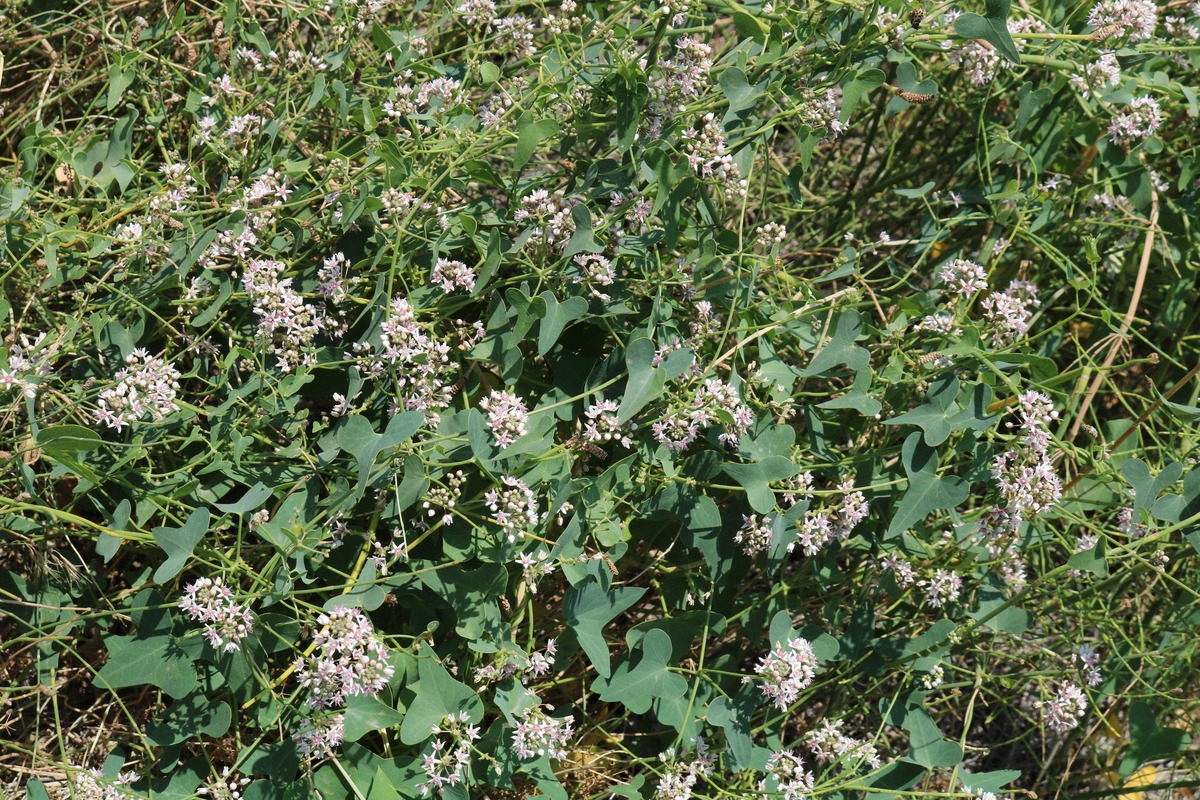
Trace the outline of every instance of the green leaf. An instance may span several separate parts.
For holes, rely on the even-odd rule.
[[[291,781],[300,765],[300,755],[295,742],[288,738],[274,743],[251,745],[239,755],[237,762],[241,765],[240,771],[246,775],[264,775],[276,781]]]
[[[256,483],[246,491],[239,500],[228,504],[218,503],[213,504],[216,508],[227,513],[240,514],[256,510],[268,499],[272,496],[272,490],[260,482]]]
[[[575,225],[575,230],[570,238],[562,255],[569,259],[580,253],[598,253],[603,251],[603,245],[597,241],[594,234],[590,212],[587,206],[581,203],[571,208],[571,215]]]
[[[1166,495],[1156,501],[1151,512],[1153,517],[1172,524],[1180,523],[1200,513],[1200,467],[1195,467],[1184,477],[1182,494],[1172,494]]]
[[[164,583],[179,574],[184,568],[195,547],[209,530],[210,512],[206,507],[200,507],[192,512],[183,526],[179,528],[156,527],[151,531],[155,541],[167,554],[167,558],[154,574],[155,583]]]
[[[1173,462],[1166,467],[1156,476],[1152,476],[1146,463],[1136,458],[1126,461],[1122,466],[1121,471],[1123,476],[1133,488],[1135,496],[1134,512],[1136,517],[1138,511],[1144,508],[1148,510],[1154,506],[1159,494],[1178,480],[1182,473],[1183,465],[1179,462]]]
[[[972,773],[966,770],[960,770],[959,775],[965,788],[987,792],[998,793],[1008,784],[1021,778],[1023,773],[1019,770],[1000,770],[983,773]]]
[[[425,570],[418,573],[418,579],[455,610],[455,632],[469,641],[479,640],[488,628],[498,628],[501,620],[499,602],[507,587],[508,573],[504,565],[485,563],[472,570],[458,564],[445,566],[435,570]]]
[[[392,418],[382,433],[376,434],[372,425],[365,417],[357,414],[345,418],[337,433],[338,447],[354,456],[358,469],[358,482],[356,491],[363,492],[370,483],[369,478],[379,453],[402,443],[412,436],[424,423],[424,415],[418,411],[406,411]]]
[[[840,114],[842,122],[847,122],[862,97],[872,89],[882,85],[885,79],[885,75],[881,70],[874,68],[865,68],[852,78],[848,79],[843,85],[843,97]]]
[[[500,70],[492,61],[485,61],[480,64],[479,70],[481,82],[485,85],[495,83],[500,76]]]
[[[746,73],[738,67],[727,67],[720,75],[719,84],[723,93],[728,100],[730,113],[736,113],[752,107],[763,94],[767,82],[765,79],[757,85],[748,84]]]
[[[955,30],[958,35],[970,39],[982,39],[992,44],[1000,54],[1013,64],[1020,63],[1020,55],[1007,27],[1007,20],[1011,4],[1009,0],[986,0],[986,16],[981,16],[974,13],[963,13],[955,22]]]
[[[948,374],[939,377],[933,381],[926,395],[927,402],[917,408],[884,421],[889,425],[911,424],[920,427],[924,432],[924,442],[933,448],[946,441],[952,432],[966,429],[987,430],[993,427],[997,415],[987,412],[993,397],[993,389],[985,384],[976,384],[970,388],[965,407],[959,405],[955,400],[960,394],[960,384],[955,376]]]
[[[122,541],[122,537],[106,532],[101,532],[96,543],[96,552],[108,563],[118,550]],[[110,529],[119,532],[124,530],[129,521],[132,506],[128,499],[123,499],[117,506],[107,524]]]
[[[1078,570],[1087,570],[1100,577],[1108,576],[1108,565],[1104,556],[1105,550],[1105,542],[1102,538],[1097,541],[1095,546],[1085,551],[1073,554],[1068,560],[1068,566]]]
[[[553,119],[545,119],[535,122],[531,114],[527,112],[522,115],[517,124],[518,132],[518,140],[512,166],[519,172],[530,160],[541,142],[556,135],[559,130],[559,123]]]
[[[472,723],[478,723],[483,717],[483,705],[476,693],[469,687],[453,678],[435,658],[431,656],[418,659],[418,681],[411,688],[415,695],[401,725],[400,738],[403,743],[411,745],[423,742],[432,737],[432,728],[443,724],[447,716],[466,711]]]
[[[77,425],[62,425],[39,430],[36,437],[36,442],[46,455],[56,458],[90,450],[103,443],[102,437],[93,430]]]
[[[726,464],[723,470],[738,483],[746,489],[748,501],[755,512],[762,514],[771,512],[776,506],[775,494],[768,484],[785,480],[795,475],[800,469],[788,457],[772,456],[758,462],[747,464]]]
[[[729,754],[735,761],[729,766],[734,770],[751,768],[754,749],[752,734],[753,718],[760,706],[761,694],[757,687],[745,683],[732,698],[720,697],[710,702],[706,715],[707,721],[711,724],[724,729]]]
[[[109,71],[106,104],[106,109],[112,112],[119,104],[122,96],[135,79],[137,72],[134,66],[139,56],[136,52],[119,54]]]
[[[381,767],[377,767],[375,774],[371,782],[369,791],[366,796],[366,800],[400,800],[401,796],[392,782],[384,772]]]
[[[546,355],[554,345],[569,322],[583,317],[587,313],[588,303],[584,298],[577,296],[569,298],[560,304],[551,292],[547,291],[539,295],[545,302],[547,310],[540,324],[538,343],[538,354],[542,356]]]
[[[523,340],[534,324],[544,316],[546,312],[545,300],[539,296],[531,298],[519,289],[514,287],[505,292],[505,296],[516,315],[516,321],[513,327],[514,334],[518,340]]]
[[[765,22],[750,14],[748,10],[736,3],[732,3],[728,5],[734,9],[733,18],[736,30],[740,36],[762,43],[765,42],[770,32],[770,26]]]
[[[148,684],[157,686],[173,698],[183,698],[197,687],[198,683],[191,656],[171,634],[172,618],[167,608],[148,608],[149,605],[162,605],[166,601],[154,590],[143,590],[134,599],[132,607],[142,610],[137,620],[137,633],[131,636],[108,635],[103,639],[109,654],[109,660],[94,678],[96,685],[110,690]]]
[[[692,350],[684,348],[670,353],[659,367],[651,366],[657,349],[649,338],[641,337],[630,342],[626,351],[626,364],[629,376],[618,414],[619,419],[623,422],[628,421],[650,402],[660,397],[667,380],[676,377],[690,366],[693,357]]]
[[[931,447],[936,447],[946,441],[952,431],[948,414],[959,391],[959,383],[957,378],[948,374],[934,380],[926,394],[926,402],[915,409],[885,420],[886,425],[898,425],[907,424],[919,426],[924,432],[924,442]]]
[[[1190,745],[1191,738],[1186,731],[1169,727],[1161,727],[1155,719],[1150,705],[1144,701],[1135,701],[1129,711],[1129,748],[1121,762],[1118,770],[1121,778],[1129,778],[1141,765],[1154,760],[1170,757],[1182,752]]]
[[[623,75],[624,80],[618,83],[614,91],[615,109],[616,107],[615,121],[617,136],[616,145],[623,152],[628,151],[634,144],[643,109],[649,97],[648,89],[643,76],[639,75]]]
[[[1049,87],[1044,87],[1034,90],[1032,82],[1025,82],[1018,92],[1018,111],[1015,127],[1018,132],[1024,129],[1035,113],[1052,101],[1055,92]]]
[[[834,322],[830,341],[817,351],[807,367],[801,370],[802,377],[813,377],[827,372],[839,365],[845,364],[857,373],[869,369],[870,365],[869,353],[865,348],[857,346],[855,342],[862,330],[863,325],[861,317],[857,311],[852,310],[840,313]]]
[[[369,732],[388,729],[401,725],[406,716],[373,696],[363,695],[354,695],[347,698],[345,706],[345,741],[356,741]]]
[[[914,432],[907,437],[902,447],[902,463],[909,480],[909,486],[897,507],[887,533],[888,537],[896,536],[911,528],[928,514],[937,510],[954,508],[967,498],[969,486],[965,480],[956,476],[937,477],[937,455],[935,450],[923,443],[921,433]]]
[[[1006,596],[1007,588],[1000,578],[993,573],[989,573],[978,591],[976,608],[968,613],[974,620],[988,619],[984,626],[995,631],[1019,635],[1028,629],[1032,623],[1032,615],[1027,611],[1019,607]]]
[[[162,721],[146,726],[146,737],[158,746],[174,745],[202,735],[216,738],[228,731],[232,718],[232,714],[229,704],[211,697],[204,689],[192,693],[169,709]]]
[[[599,677],[593,684],[593,691],[600,692],[600,699],[606,702],[622,702],[631,712],[644,715],[650,708],[653,698],[679,698],[687,692],[688,683],[683,677],[668,670],[672,655],[672,644],[670,636],[662,630],[655,629],[649,631],[640,641],[641,658],[635,666],[631,666],[632,654],[632,641],[630,655],[617,666],[610,678]]]
[[[908,639],[901,651],[904,656],[911,656],[930,650],[948,639],[958,626],[944,617],[930,625],[928,631]]]
[[[938,87],[935,81],[929,80],[919,81],[915,65],[910,61],[904,61],[898,65],[896,70],[897,84],[901,90],[916,94],[935,95]],[[928,186],[932,187],[935,183],[931,182]]]
[[[567,623],[574,631],[582,648],[599,674],[606,679],[611,673],[608,646],[603,635],[604,626],[635,603],[645,592],[646,588],[621,588],[612,590],[606,589],[594,581],[588,581],[568,588],[563,603],[563,615]]]
[[[916,763],[927,768],[952,767],[960,764],[964,754],[962,748],[958,743],[943,738],[936,724],[924,708],[924,693],[915,691],[895,703],[889,715],[889,722],[902,728],[909,733],[911,750],[909,756]]]

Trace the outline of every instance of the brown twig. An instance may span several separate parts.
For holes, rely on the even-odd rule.
[[[1121,344],[1128,332],[1135,317],[1142,293],[1152,251],[1159,213],[1159,205],[1157,191],[1151,186],[1151,210],[1138,270],[1131,300],[1119,329],[1100,368],[1084,397],[1066,440],[1073,442],[1085,420],[1086,414],[1106,375],[1115,360]]]

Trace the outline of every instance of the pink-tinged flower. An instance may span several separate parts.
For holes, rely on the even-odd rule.
[[[493,489],[485,493],[485,502],[500,526],[509,543],[513,543],[537,526],[541,518],[537,508],[537,501],[533,492],[523,481],[511,476],[502,476],[501,481],[508,488],[498,491]]]
[[[431,278],[432,282],[437,285],[447,294],[459,289],[469,293],[475,289],[476,283],[476,273],[462,261],[439,258],[434,267]]]
[[[487,413],[489,426],[497,445],[501,448],[506,448],[527,432],[526,427],[529,417],[524,401],[514,394],[506,391],[493,391],[480,402],[480,408]]]
[[[344,739],[344,714],[337,714],[315,721],[304,719],[300,724],[300,728],[292,734],[292,738],[296,743],[301,754],[315,761],[320,761],[333,755]]]
[[[1157,24],[1157,7],[1153,0],[1099,0],[1090,11],[1087,20],[1088,24],[1111,35],[1120,36],[1128,36],[1129,40],[1134,42],[1152,38]]]
[[[1082,689],[1073,683],[1064,681],[1056,686],[1054,695],[1050,700],[1040,703],[1044,722],[1053,732],[1066,733],[1078,726],[1079,722],[1086,713],[1088,706],[1087,698]]]
[[[743,525],[735,535],[735,541],[742,546],[745,553],[752,558],[759,553],[769,549],[772,540],[771,517],[765,516],[760,523],[756,515],[752,514],[743,517]]]
[[[513,734],[513,749],[521,759],[526,760],[547,756],[552,759],[559,760],[567,757],[567,746],[574,732],[574,721],[572,717],[550,717],[542,711],[540,706],[535,706],[525,711]]]
[[[317,617],[317,622],[323,627],[315,638],[313,654],[297,661],[299,684],[312,692],[307,703],[319,709],[343,706],[347,697],[355,695],[373,695],[381,691],[394,674],[387,649],[374,631],[373,624],[359,608],[339,607]]]
[[[942,265],[938,273],[938,277],[950,293],[961,296],[971,295],[987,287],[987,275],[983,267],[976,262],[965,259],[954,259]]]
[[[194,620],[205,622],[204,636],[215,649],[225,652],[233,652],[240,649],[240,644],[253,630],[253,619],[250,612],[234,601],[232,590],[223,583],[222,579],[201,578],[186,587],[179,604],[180,608]]]
[[[638,427],[632,422],[621,423],[618,416],[619,404],[612,400],[604,400],[592,405],[586,410],[583,428],[583,436],[588,442],[603,443],[614,441],[626,448],[631,448],[633,443],[630,433]]]
[[[789,639],[786,645],[777,644],[768,655],[764,656],[755,668],[755,672],[762,680],[761,690],[781,711],[786,709],[799,698],[800,692],[813,683],[818,662],[811,643],[802,637]]]
[[[1109,124],[1108,133],[1111,139],[1118,144],[1127,147],[1152,136],[1161,125],[1164,115],[1155,99],[1147,96],[1133,98],[1126,110],[1113,117]]]
[[[791,750],[783,750],[772,753],[765,768],[766,776],[759,784],[759,791],[771,794],[782,794],[783,800],[807,800],[813,789],[815,778],[812,772],[806,769],[803,760]]]

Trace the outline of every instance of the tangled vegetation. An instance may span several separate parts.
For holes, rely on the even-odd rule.
[[[735,2],[731,0],[265,0],[104,4],[8,0],[0,20],[0,781],[5,797],[52,798],[646,798],[1187,798],[1200,783],[1191,732],[1200,727],[1200,340],[1197,265],[1199,3],[1159,0]]]

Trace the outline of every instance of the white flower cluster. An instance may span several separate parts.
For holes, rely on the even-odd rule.
[[[1133,98],[1126,110],[1113,117],[1110,121],[1108,132],[1111,139],[1118,144],[1127,147],[1152,136],[1162,124],[1164,116],[1156,100],[1147,96]]]
[[[466,481],[464,472],[460,469],[447,473],[444,478],[446,486],[431,486],[427,493],[427,499],[422,503],[422,507],[430,518],[437,516],[439,507],[442,511],[441,521],[445,526],[452,523],[454,519],[452,511],[457,505],[457,497]]]
[[[845,478],[837,487],[844,492],[840,508],[809,509],[797,524],[796,541],[789,544],[789,553],[798,543],[806,556],[813,556],[833,540],[845,540],[856,526],[866,518],[869,512],[869,505],[863,493],[855,490],[852,478]]]
[[[316,721],[305,719],[300,722],[299,729],[293,733],[291,738],[295,741],[301,754],[313,761],[320,761],[333,755],[344,739],[344,714],[336,714]]]
[[[488,414],[488,423],[496,443],[502,449],[508,447],[527,432],[528,414],[525,402],[513,393],[506,391],[493,391],[480,402],[479,407]]]
[[[567,745],[574,733],[574,721],[572,717],[551,717],[541,710],[541,705],[535,705],[525,711],[513,734],[513,748],[520,759],[527,760],[543,756],[558,760],[567,757]]]
[[[52,353],[46,342],[47,334],[43,331],[32,342],[24,333],[20,335],[21,344],[15,344],[10,347],[7,369],[0,369],[0,387],[19,390],[27,399],[36,398],[38,379],[50,374]]]
[[[73,777],[71,790],[67,795],[77,800],[124,800],[137,797],[135,793],[128,791],[127,787],[138,779],[139,775],[130,771],[121,771],[116,778],[110,781],[105,779],[100,769],[92,769],[78,771]]]
[[[1105,30],[1116,36],[1128,36],[1130,41],[1135,42],[1153,38],[1157,20],[1157,7],[1153,0],[1100,0],[1091,9],[1087,18],[1088,24],[1099,30]]]
[[[830,88],[819,94],[806,93],[801,103],[799,120],[813,130],[825,130],[823,141],[830,141],[839,138],[846,128],[840,119],[840,88]]]
[[[436,737],[431,744],[432,751],[422,756],[422,764],[427,780],[416,787],[423,796],[432,793],[441,794],[446,786],[454,786],[466,780],[466,774],[470,764],[472,744],[480,738],[480,730],[478,726],[470,724],[469,715],[465,710],[457,714],[448,716],[442,725],[433,727],[432,731]]]
[[[553,573],[555,569],[555,563],[549,559],[549,554],[544,550],[539,550],[536,555],[526,552],[521,553],[516,559],[516,563],[522,570],[523,579],[532,594],[537,592],[537,582],[540,578]]]
[[[1040,304],[1037,295],[1037,287],[1029,281],[1012,281],[1004,292],[991,292],[981,303],[985,321],[991,325],[991,343],[993,347],[1000,348],[1010,345],[1026,335],[1032,313]]]
[[[564,250],[575,231],[575,223],[571,213],[572,205],[556,197],[552,197],[545,189],[538,189],[521,199],[520,208],[515,211],[513,217],[515,222],[532,224],[532,229],[528,243],[558,250]]]
[[[581,274],[571,277],[572,283],[586,285],[593,296],[604,301],[611,300],[610,296],[595,287],[600,286],[611,286],[615,282],[616,270],[611,261],[602,255],[588,253],[574,256],[573,262],[579,269]]]
[[[150,416],[153,420],[158,421],[179,408],[175,401],[181,375],[171,364],[160,357],[152,356],[143,348],[134,349],[125,360],[126,366],[114,374],[116,385],[101,392],[95,416],[97,422],[120,431],[126,426]]]
[[[318,617],[317,622],[323,627],[314,639],[315,652],[306,659],[297,659],[296,666],[300,685],[311,690],[309,705],[321,709],[343,706],[348,696],[378,694],[394,674],[387,649],[374,630],[372,623],[359,608],[340,607]]]
[[[711,179],[727,200],[733,202],[745,196],[747,183],[742,178],[739,170],[728,150],[728,140],[713,112],[701,116],[699,127],[687,128],[681,135],[689,164],[699,176]]]
[[[1028,392],[1018,397],[1021,435],[1016,447],[995,458],[992,472],[1005,504],[1005,510],[1011,519],[1013,526],[1028,515],[1036,515],[1053,505],[1062,497],[1062,487],[1049,454],[1050,437],[1048,427],[1058,416],[1047,397],[1037,392]]]
[[[735,541],[741,545],[745,554],[753,559],[758,553],[769,550],[772,538],[772,520],[771,516],[765,516],[760,522],[756,514],[743,515],[743,525],[735,535]]]
[[[1098,59],[1082,66],[1080,70],[1071,76],[1071,83],[1082,95],[1085,99],[1091,97],[1093,93],[1099,93],[1119,85],[1121,76],[1120,66],[1114,52],[1103,52]]]
[[[791,749],[773,752],[765,768],[766,775],[759,785],[759,791],[766,793],[780,793],[785,800],[807,800],[813,788],[815,779],[813,773],[806,769],[803,760]]]
[[[840,720],[834,721],[825,719],[819,728],[805,735],[805,743],[818,760],[824,763],[831,763],[842,760],[863,762],[874,769],[880,768],[882,763],[879,754],[871,744],[863,740],[846,735],[843,730],[844,723]]]
[[[938,278],[945,286],[947,292],[953,295],[968,296],[987,288],[987,277],[985,269],[979,264],[973,261],[965,259],[954,259],[943,264],[938,273]]]
[[[603,400],[590,406],[585,412],[585,421],[583,427],[583,436],[588,442],[603,443],[614,441],[626,448],[631,448],[633,444],[630,433],[637,428],[636,423],[629,422],[623,423],[618,418],[619,404],[612,400]]]
[[[241,641],[253,631],[253,620],[249,611],[234,601],[232,590],[224,584],[222,579],[201,578],[186,587],[184,595],[179,604],[181,609],[193,619],[205,623],[205,636],[214,648],[226,652],[238,651]]]
[[[537,526],[540,518],[534,493],[524,482],[512,476],[502,476],[501,481],[507,488],[499,491],[492,489],[485,494],[485,502],[500,526],[509,543],[513,543]]]
[[[717,437],[725,447],[733,451],[737,450],[741,438],[754,422],[753,412],[741,399],[739,392],[732,384],[715,379],[706,379],[696,393],[691,410],[685,417],[678,412],[651,427],[655,438],[670,450],[680,453],[695,439],[699,432],[719,420],[723,422],[725,430]]]
[[[689,757],[676,758],[675,749],[669,749],[658,756],[662,762],[669,765],[660,779],[656,789],[655,800],[689,800],[696,785],[700,778],[711,776],[715,765],[715,760],[710,754],[708,746],[702,738],[697,737],[694,753]]]
[[[768,655],[763,656],[754,671],[764,681],[760,689],[781,711],[786,709],[799,698],[800,693],[814,681],[818,662],[811,643],[802,637],[794,637],[785,644],[777,644]]]
[[[379,350],[382,362],[394,367],[404,410],[423,411],[431,424],[436,413],[449,405],[453,391],[448,377],[454,366],[450,358],[451,346],[426,332],[417,321],[415,310],[404,297],[395,297],[390,305],[388,315],[381,326],[381,344]]]
[[[1064,681],[1056,686],[1054,695],[1050,700],[1041,702],[1043,719],[1047,726],[1056,733],[1066,733],[1078,726],[1088,707],[1087,699],[1082,689],[1073,683]]]
[[[312,346],[318,334],[334,325],[321,307],[307,303],[302,295],[293,288],[291,278],[285,277],[287,266],[283,261],[267,259],[251,259],[246,263],[241,276],[242,285],[253,301],[255,312],[259,320],[258,335],[276,357],[280,369],[286,372],[303,362],[301,350]]]
[[[484,684],[504,680],[520,673],[521,684],[527,684],[531,678],[537,678],[546,675],[553,666],[557,651],[556,640],[548,639],[544,649],[528,654],[523,651],[514,651],[503,647],[494,655],[492,662],[476,668],[474,677],[475,683]]]
[[[474,291],[476,284],[476,273],[462,261],[439,258],[436,263],[431,276],[431,281],[449,295],[458,288],[468,293]]]

